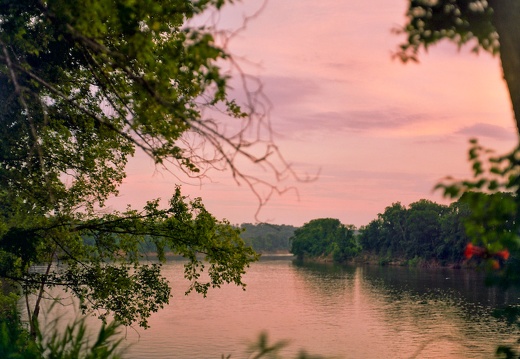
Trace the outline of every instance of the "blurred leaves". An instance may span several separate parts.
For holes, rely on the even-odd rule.
[[[501,274],[493,273],[494,278],[504,285],[511,284],[520,284],[518,274],[513,274],[518,266],[518,256],[520,249],[519,220],[520,162],[520,151],[517,147],[510,153],[500,156],[488,149],[481,146],[477,140],[470,140],[469,160],[473,171],[473,180],[457,180],[449,178],[436,186],[447,198],[457,198],[468,205],[470,209],[470,214],[465,223],[466,232],[474,244],[481,245],[490,253],[496,253],[506,249],[510,251],[512,258],[507,261],[507,265]]]
[[[272,343],[269,342],[268,334],[265,332],[261,332],[256,342],[249,343],[247,354],[248,352],[247,359],[281,359],[285,357],[282,354],[283,350],[289,345],[289,341],[283,340]],[[325,359],[326,357],[314,355],[310,355],[303,350],[301,350],[298,354],[293,357],[296,359]],[[222,355],[222,359],[228,359],[232,358],[231,355],[226,356]]]

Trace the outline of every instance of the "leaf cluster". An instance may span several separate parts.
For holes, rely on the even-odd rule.
[[[110,0],[74,1],[6,0],[0,2],[0,121],[4,124],[0,131],[0,276],[18,282],[26,294],[35,293],[37,298],[33,311],[28,308],[33,336],[41,299],[48,287],[63,286],[80,298],[82,311],[94,311],[103,319],[110,313],[124,325],[136,322],[146,328],[148,316],[168,303],[171,288],[160,272],[167,251],[186,257],[185,276],[192,282],[187,292],[194,290],[205,295],[209,288],[232,282],[243,287],[244,268],[258,257],[240,238],[239,231],[225,221],[218,221],[205,209],[200,199],[188,201],[177,188],[166,209],[161,209],[158,200],[150,201],[141,212],[130,208],[123,212],[99,212],[109,197],[115,195],[124,178],[127,161],[137,150],[144,151],[158,166],[170,161],[189,174],[198,175],[205,165],[211,166],[220,161],[234,168],[234,157],[238,152],[254,162],[257,158],[248,152],[240,129],[235,137],[218,128],[215,118],[204,116],[207,109],[240,121],[246,114],[227,94],[229,77],[220,67],[231,60],[224,48],[218,45],[211,28],[189,24],[196,16],[233,1],[215,0],[188,1]],[[152,243],[159,262],[143,263],[142,248]],[[185,137],[189,131],[203,138],[190,147]],[[201,154],[192,146],[208,141],[214,155],[201,144]],[[202,279],[202,271],[208,272],[208,279]]]
[[[258,255],[240,239],[240,231],[225,221],[218,221],[207,211],[199,198],[189,202],[178,187],[167,209],[160,209],[158,201],[151,201],[142,212],[130,209],[122,213],[112,213],[93,218],[61,217],[43,217],[41,221],[25,227],[11,227],[0,241],[0,254],[9,260],[10,265],[2,267],[1,276],[20,282],[26,293],[35,292],[43,285],[50,287],[60,286],[71,292],[79,298],[83,312],[94,312],[104,320],[109,313],[122,324],[129,325],[135,322],[144,327],[148,327],[147,318],[170,301],[170,286],[159,270],[167,252],[182,256],[188,260],[185,265],[185,276],[191,283],[186,292],[196,291],[206,296],[208,288],[218,287],[225,283],[233,283],[245,288],[242,278],[246,267],[253,261],[257,260]],[[157,263],[147,263],[140,247],[153,242]],[[48,263],[46,270],[34,271],[32,266],[39,263]],[[206,270],[209,278],[200,276]]]
[[[492,272],[494,279],[504,285],[517,285],[520,281],[518,273],[519,264],[517,259],[520,248],[519,226],[520,156],[520,149],[516,148],[505,155],[497,155],[491,150],[480,145],[477,140],[470,140],[469,160],[473,171],[473,178],[469,180],[459,180],[448,178],[437,186],[448,198],[458,198],[469,206],[470,214],[465,223],[466,232],[473,243],[484,246],[491,254],[506,249],[510,251],[512,257],[501,272]]]
[[[410,61],[416,61],[421,48],[427,51],[429,47],[445,39],[455,43],[459,48],[465,44],[475,40],[472,51],[477,52],[481,49],[496,55],[499,51],[498,35],[492,22],[493,10],[487,0],[410,0],[406,15],[407,22],[403,27],[393,30],[398,34],[406,35],[406,41],[401,45],[395,56],[404,62]]]
[[[146,0],[132,1],[114,1],[99,0],[87,2],[46,1],[3,1],[0,8],[0,117],[5,125],[0,132],[0,184],[15,195],[23,195],[50,209],[57,207],[68,209],[91,203],[103,204],[109,195],[117,193],[117,187],[125,176],[124,168],[128,158],[138,147],[160,164],[166,159],[177,161],[179,166],[190,172],[199,172],[192,155],[179,145],[180,136],[188,130],[198,132],[216,144],[225,139],[215,128],[211,120],[202,119],[202,107],[223,104],[235,118],[244,116],[235,103],[227,100],[227,76],[223,74],[217,62],[228,59],[226,52],[216,45],[211,31],[203,27],[185,27],[186,21],[213,6],[220,8],[224,1],[189,1],[181,0],[158,2]]]

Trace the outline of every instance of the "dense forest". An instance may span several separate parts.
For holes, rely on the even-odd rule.
[[[464,222],[470,215],[469,206],[462,201],[455,202],[448,206],[439,204],[422,198],[406,207],[399,202],[394,203],[388,207],[373,220],[365,226],[356,231],[354,226],[341,224],[339,220],[329,219],[319,219],[313,220],[296,230],[291,240],[291,252],[301,258],[319,258],[342,262],[356,257],[360,259],[367,258],[375,259],[382,264],[396,262],[413,265],[424,265],[428,264],[445,265],[459,265],[463,260],[464,247],[470,241],[465,231]]]
[[[437,262],[442,265],[460,263],[463,259],[464,248],[470,240],[466,234],[463,221],[470,216],[469,207],[461,201],[455,202],[448,206],[435,203],[431,201],[423,199],[410,204],[407,208],[398,202],[386,207],[385,211],[367,225],[360,229],[359,241],[365,253],[376,254],[382,263],[398,260],[404,260],[413,263],[421,261]]]
[[[292,237],[297,227],[289,225],[278,225],[266,223],[250,224],[252,223],[244,223],[233,227],[241,230],[240,235],[246,246],[252,247],[255,252],[263,254],[266,253],[289,253],[291,246],[290,238]],[[145,236],[139,246],[139,253],[147,255],[157,252],[157,246],[153,239],[149,236]],[[95,238],[86,236],[83,239],[85,244],[90,245],[95,244]],[[167,253],[172,251],[167,245],[163,250]]]

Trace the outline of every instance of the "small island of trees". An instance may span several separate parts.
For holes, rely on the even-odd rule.
[[[245,231],[241,235],[245,242],[260,253],[291,253],[301,260],[309,260],[332,261],[342,263],[352,260],[377,262],[381,264],[397,263],[418,266],[459,266],[463,261],[464,248],[470,240],[466,233],[464,223],[470,216],[471,212],[467,203],[462,199],[449,205],[442,205],[426,199],[422,199],[412,203],[407,207],[398,202],[391,204],[373,220],[357,230],[355,226],[342,224],[338,219],[329,218],[313,219],[299,228],[287,225],[257,224],[242,224],[241,228]]]
[[[359,252],[360,248],[354,236],[355,228],[353,225],[344,225],[338,219],[326,218],[313,220],[307,223],[302,227],[296,230],[294,234],[291,238],[292,243],[291,252],[296,255],[300,260],[306,257],[317,258],[332,258],[336,262],[343,262],[351,258]]]

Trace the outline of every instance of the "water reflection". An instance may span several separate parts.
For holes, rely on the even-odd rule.
[[[355,273],[355,268],[336,265],[326,265],[313,263],[305,264],[296,261],[293,262],[299,298],[311,297],[313,302],[311,305],[317,306],[337,305],[345,301],[351,301],[352,293],[351,289],[354,283]]]
[[[433,291],[453,292],[458,294],[465,300],[472,303],[477,303],[488,306],[493,307],[520,303],[520,291],[512,289],[505,291],[496,287],[487,287],[483,285],[485,276],[484,273],[472,270],[452,269],[419,269],[398,267],[364,266],[363,269],[365,278],[373,283],[380,283],[385,286],[394,288],[400,291],[410,291],[417,294],[429,294]]]
[[[125,344],[131,346],[125,358],[215,358],[229,354],[234,358],[243,358],[247,343],[255,339],[260,332],[266,330],[272,340],[291,339],[291,345],[284,353],[284,357],[293,357],[301,347],[312,353],[343,358],[457,358],[493,358],[497,343],[512,343],[520,337],[520,333],[492,316],[491,311],[497,305],[517,302],[519,296],[514,292],[505,293],[483,286],[483,276],[470,271],[454,270],[410,270],[406,268],[380,267],[357,267],[293,263],[289,258],[272,260],[265,259],[252,265],[244,279],[248,286],[245,292],[234,285],[211,291],[206,299],[196,295],[183,296],[189,283],[182,280],[182,261],[171,261],[164,266],[164,273],[173,285],[174,295],[169,306],[150,318],[151,329],[128,330],[125,334]]]
[[[366,345],[374,350],[374,343],[386,343],[384,352],[392,357],[448,358],[483,358],[492,357],[498,343],[512,343],[520,334],[517,329],[508,326],[490,315],[494,307],[506,304],[514,304],[518,302],[518,293],[514,291],[504,292],[500,290],[483,286],[483,276],[472,271],[454,270],[417,270],[405,268],[381,267],[342,267],[323,264],[308,264],[295,263],[296,273],[307,285],[308,290],[325,298],[332,293],[342,297],[345,310],[336,312],[336,317],[346,322],[353,332],[361,332],[356,341],[357,345]],[[371,352],[371,357],[382,357],[382,353]]]

